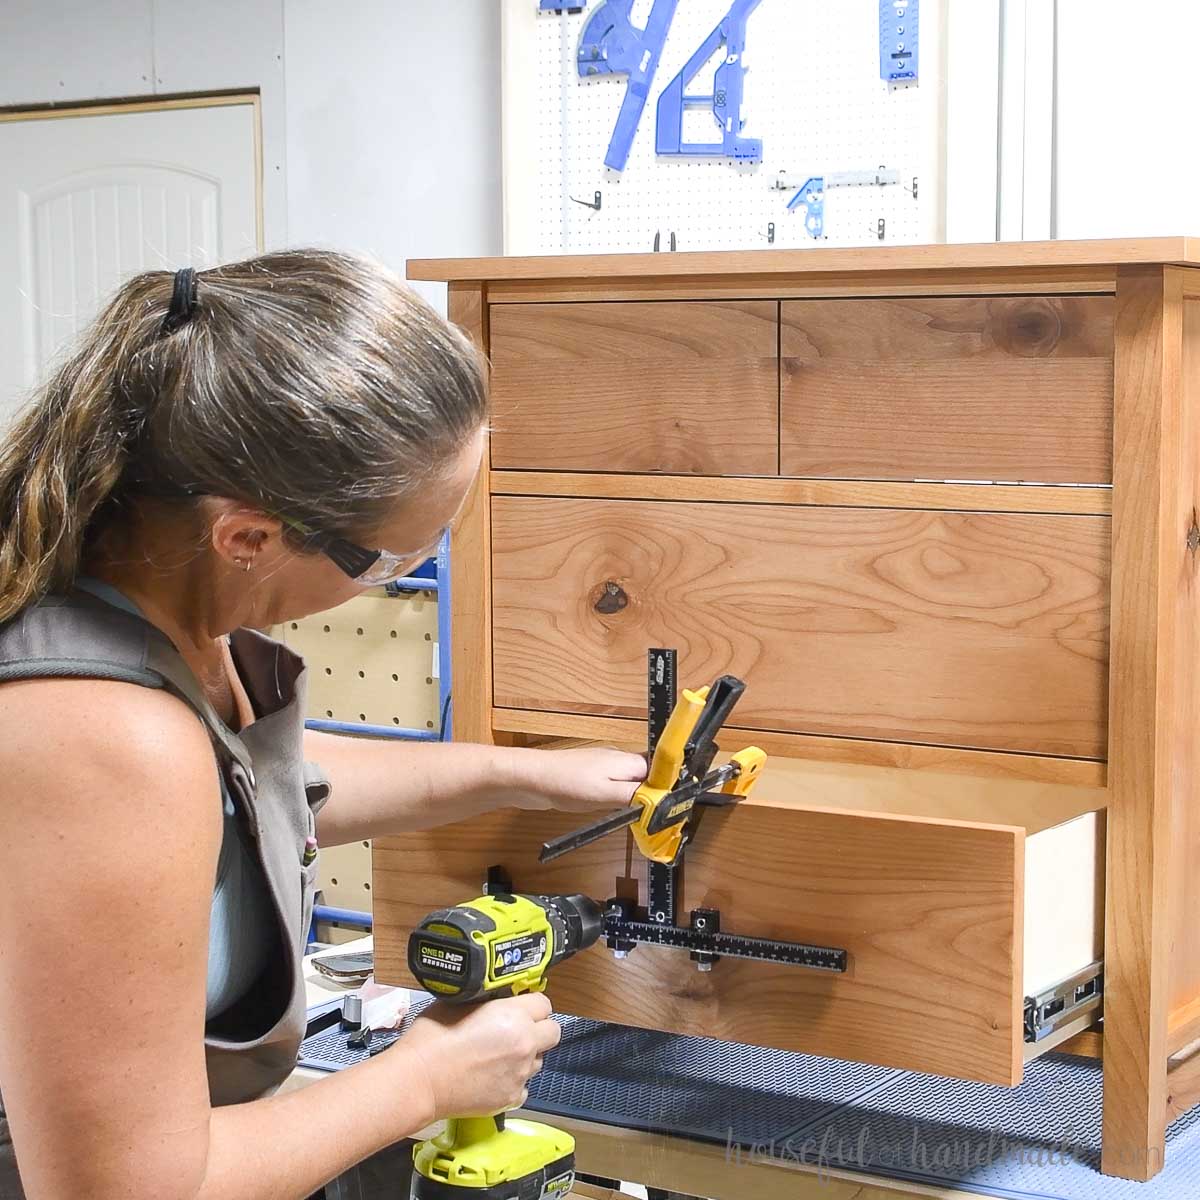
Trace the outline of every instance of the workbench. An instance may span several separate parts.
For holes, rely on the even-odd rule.
[[[809,1197],[833,1200],[888,1200],[901,1196],[931,1196],[950,1200],[966,1193],[912,1184],[886,1184],[849,1171],[803,1169],[782,1159],[774,1162],[731,1161],[723,1148],[683,1138],[619,1128],[602,1123],[523,1109],[518,1115],[534,1120],[549,1121],[577,1138],[577,1170],[598,1178],[621,1179],[684,1194],[723,1200],[740,1200],[749,1195],[766,1200],[804,1200]],[[304,971],[308,1007],[322,1005],[353,990],[328,980],[311,966],[311,956],[305,960]],[[325,1072],[302,1067],[296,1069],[282,1087],[287,1090],[308,1086],[325,1077]],[[353,953],[371,950],[372,938],[366,937],[320,953]],[[581,1200],[608,1197],[609,1192],[581,1185],[577,1193]],[[434,1128],[419,1131],[417,1139],[433,1135]],[[423,999],[425,993],[413,993],[413,997]]]
[[[973,1084],[695,1037],[681,1037],[559,1015],[563,1038],[531,1083],[525,1115],[570,1131],[576,1138],[579,1169],[595,1178],[620,1179],[668,1192],[724,1200],[767,1198],[940,1196],[1054,1197],[1058,1200],[1133,1200],[1146,1193],[1168,1200],[1189,1200],[1200,1192],[1200,1109],[1174,1122],[1169,1132],[1167,1165],[1152,1187],[1100,1175],[1103,1113],[1100,1064],[1079,1056],[1048,1054],[1031,1063],[1020,1088]],[[337,1029],[314,1035],[301,1052],[307,1061],[350,1065],[362,1052],[348,1053]],[[397,1166],[372,1163],[373,1178],[382,1183]],[[426,994],[413,995],[413,1012],[430,1003]],[[376,1034],[378,1047],[397,1035]]]
[[[701,977],[685,954],[641,946],[622,962],[598,950],[564,964],[550,983],[556,1007],[588,1017],[974,1081],[1017,1085],[1031,1060],[1064,1039],[1076,1051],[1104,1055],[1104,1171],[1144,1181],[1162,1169],[1166,1126],[1200,1095],[1200,924],[1196,558],[1200,545],[1200,242],[1170,239],[410,262],[410,278],[448,281],[450,314],[491,357],[492,445],[453,541],[454,731],[463,740],[539,746],[571,739],[644,747],[645,651],[678,647],[681,684],[694,687],[728,671],[748,683],[724,748],[755,742],[772,757],[756,793],[732,812],[707,815],[685,861],[682,910],[719,909],[722,929],[845,949],[850,969],[836,975],[727,959]],[[421,914],[476,892],[489,865],[504,865],[519,891],[586,891],[600,899],[644,885],[644,869],[618,837],[539,867],[537,844],[575,824],[560,814],[499,814],[477,824],[381,842],[373,854],[377,960],[383,979],[404,982],[403,940]]]

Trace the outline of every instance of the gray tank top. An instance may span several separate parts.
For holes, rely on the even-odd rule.
[[[270,953],[273,917],[265,877],[255,854],[245,821],[238,814],[226,782],[222,779],[223,832],[215,878],[210,925],[206,988],[206,1016],[209,1021],[220,1015],[247,993],[264,968]],[[143,614],[124,594],[109,585],[87,576],[76,580],[77,588],[142,619]]]
[[[304,762],[302,748],[306,675],[302,661],[286,647],[252,630],[238,630],[231,638],[231,652],[257,718],[237,735],[231,732],[215,713],[189,668],[165,636],[137,614],[79,590],[67,595],[47,597],[0,627],[0,684],[11,680],[54,677],[106,679],[170,691],[191,708],[208,732],[225,789],[247,834],[245,844],[265,886],[271,927],[265,959],[252,985],[220,1012],[207,1017],[204,1039],[210,1096],[214,1105],[240,1103],[271,1092],[294,1068],[305,1025],[305,993],[301,964],[318,863],[304,864],[305,841],[315,833],[315,816],[331,791],[318,769]],[[23,1200],[17,1164],[0,1100],[0,1200]]]

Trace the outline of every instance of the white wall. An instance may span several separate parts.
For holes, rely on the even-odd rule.
[[[998,221],[997,198],[999,163],[999,72],[1001,29],[1001,0],[948,0],[946,24],[946,82],[945,177],[946,241],[951,242],[985,242],[995,240]]]
[[[329,0],[286,0],[287,159],[289,240],[294,244],[330,243],[374,255],[395,266],[410,257],[472,256],[502,253],[502,211],[500,151],[500,11],[496,0],[361,0],[350,6]],[[417,285],[433,298],[445,296],[443,285]]]
[[[500,253],[501,241],[499,75],[499,8],[494,0],[355,0],[201,0],[0,0],[0,107],[256,88],[262,93],[265,227],[266,246],[323,244],[372,253],[401,271],[407,257]]]
[[[1116,0],[1058,0],[1056,171],[1056,235],[1063,238],[1200,234],[1200,156],[1196,151],[1196,131],[1200,123],[1200,98],[1195,75],[1195,48],[1200,37],[1200,7],[1189,0],[1160,0],[1131,7]]]

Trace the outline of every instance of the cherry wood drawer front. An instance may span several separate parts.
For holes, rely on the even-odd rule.
[[[1106,739],[1109,518],[1099,517],[513,497],[493,498],[493,698],[499,707],[630,716],[644,715],[645,648],[663,644],[681,648],[681,679],[696,683],[730,671],[749,684],[733,722],[740,727],[1103,759]]]
[[[778,303],[771,301],[745,302],[637,302],[493,305],[490,310],[493,415],[492,462],[493,467],[589,471],[670,472],[680,474],[776,475],[778,471]]]
[[[718,907],[724,931],[836,946],[849,952],[849,971],[842,976],[765,963],[725,958],[708,974],[698,973],[684,952],[643,945],[619,962],[601,944],[558,966],[550,977],[549,996],[560,1011],[637,1027],[708,1036],[1009,1085],[1019,1081],[1023,833],[1021,829],[743,804],[736,813],[706,815],[686,860],[681,908]],[[377,978],[386,983],[414,986],[404,959],[408,933],[428,912],[478,895],[489,864],[503,864],[518,891],[538,893],[582,892],[603,901],[626,872],[626,836],[612,836],[543,867],[535,861],[540,842],[578,826],[579,815],[501,812],[445,829],[376,841],[373,856]],[[644,865],[636,864],[642,895],[645,900]]]
[[[1114,302],[1111,297],[1026,296],[1022,297],[789,301],[781,306],[781,468],[783,475],[844,478],[1018,481],[1052,483],[1108,483],[1112,477]]]

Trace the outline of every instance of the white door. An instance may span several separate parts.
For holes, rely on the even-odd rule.
[[[131,274],[150,269],[200,268],[254,254],[259,242],[257,110],[251,102],[214,101],[211,106],[59,116],[0,121],[0,431],[50,367],[71,344],[117,285]]]

